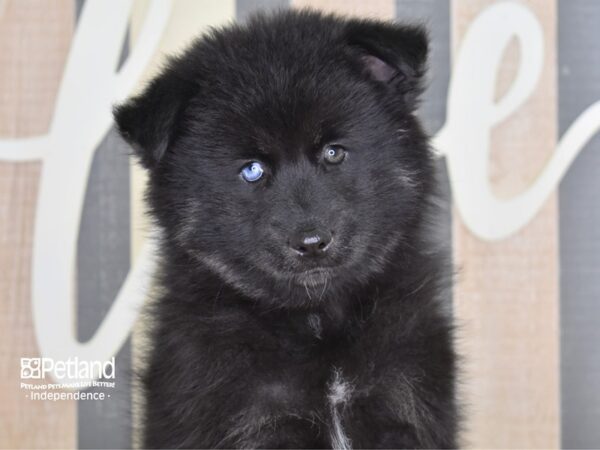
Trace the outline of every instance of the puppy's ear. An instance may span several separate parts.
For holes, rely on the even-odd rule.
[[[128,100],[124,103],[113,108],[113,113],[118,129],[123,138],[132,146],[136,155],[144,167],[150,169],[156,167],[174,138],[179,117],[184,108],[191,89],[189,83],[177,76],[173,70],[167,68],[151,82],[141,94]]]
[[[413,107],[422,89],[422,79],[426,71],[428,51],[428,36],[426,31],[423,27],[415,25],[405,25],[366,20],[349,22],[346,31],[346,39],[353,58],[358,64],[363,73],[373,81],[388,89],[401,95],[409,106]]]

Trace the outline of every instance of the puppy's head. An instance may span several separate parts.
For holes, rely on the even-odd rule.
[[[248,296],[283,305],[296,306],[323,300],[367,281],[383,269],[393,252],[410,243],[431,178],[431,163],[426,139],[414,115],[426,62],[427,40],[422,28],[374,21],[348,20],[306,11],[255,17],[245,25],[219,29],[197,40],[184,54],[171,59],[163,71],[147,87],[143,93],[115,109],[117,125],[151,175],[148,194],[151,210],[165,234],[165,244],[192,257],[198,264],[208,268]]]

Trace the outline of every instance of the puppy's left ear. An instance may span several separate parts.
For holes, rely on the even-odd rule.
[[[428,35],[424,27],[415,25],[406,25],[367,20],[353,20],[348,23],[346,31],[346,41],[353,59],[357,62],[362,72],[373,82],[394,93],[401,95],[405,102],[405,106],[414,107],[422,90],[422,80],[426,71],[429,42]]]
[[[178,119],[187,102],[191,89],[189,82],[181,79],[171,67],[168,67],[154,79],[150,83],[142,93],[115,107],[113,113],[119,131],[123,138],[133,147],[135,154],[143,166],[148,169],[155,168],[163,157],[176,136]]]

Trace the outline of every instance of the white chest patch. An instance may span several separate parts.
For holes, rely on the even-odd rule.
[[[328,392],[327,396],[331,411],[332,417],[332,429],[330,433],[331,444],[334,449],[351,450],[351,443],[344,431],[341,416],[341,412],[346,404],[350,399],[353,390],[353,386],[343,379],[340,369],[334,368],[332,381],[328,384]]]

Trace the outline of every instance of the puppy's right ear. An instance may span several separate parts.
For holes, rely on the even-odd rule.
[[[422,80],[426,70],[429,42],[427,31],[422,26],[390,23],[373,20],[365,20],[355,19],[348,22],[346,29],[346,40],[354,60],[358,60],[361,70],[371,80],[391,93],[398,94],[411,109],[415,106],[422,89]]]
[[[174,138],[179,118],[191,91],[189,83],[178,76],[168,67],[147,86],[141,94],[128,100],[124,103],[113,108],[113,114],[120,134],[133,148],[142,165],[149,169],[156,167],[168,149]]]

